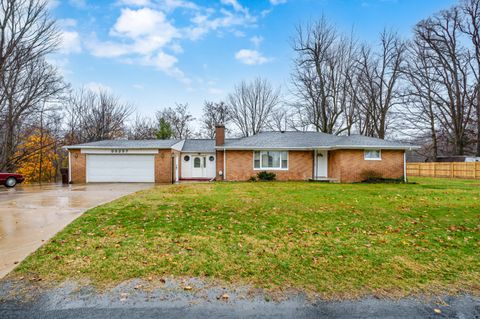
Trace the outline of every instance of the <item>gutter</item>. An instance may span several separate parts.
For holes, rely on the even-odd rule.
[[[411,151],[415,149],[420,149],[420,146],[406,146],[402,147],[398,146],[383,146],[361,145],[351,146],[349,145],[345,146],[341,146],[335,145],[337,146],[332,146],[298,147],[229,147],[227,148],[223,147],[223,150],[330,150],[353,149],[374,149],[397,150],[407,150]],[[215,148],[222,150],[219,146]]]

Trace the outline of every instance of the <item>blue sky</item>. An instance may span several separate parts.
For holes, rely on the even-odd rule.
[[[57,65],[67,81],[75,87],[104,88],[132,103],[140,114],[149,116],[163,107],[173,106],[175,102],[188,103],[195,117],[200,117],[204,100],[218,101],[223,100],[237,82],[262,76],[281,88],[287,95],[293,56],[290,41],[296,25],[317,19],[323,14],[342,31],[349,33],[352,29],[361,41],[376,43],[378,34],[385,28],[391,28],[408,38],[414,24],[423,18],[454,4],[452,0],[234,0],[201,1],[173,0],[61,0],[50,0],[52,13],[59,20],[63,41],[60,52],[51,57],[51,61]]]

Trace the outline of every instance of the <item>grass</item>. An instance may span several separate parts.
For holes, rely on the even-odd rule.
[[[33,276],[52,281],[86,278],[99,285],[108,285],[130,279],[168,276],[212,278],[224,282],[247,284],[268,289],[295,288],[317,293],[325,297],[353,297],[369,294],[399,296],[421,293],[453,293],[458,292],[479,293],[480,285],[480,181],[436,179],[414,179],[418,184],[329,184],[297,182],[224,183],[161,186],[124,197],[111,203],[89,210],[18,266],[13,276]]]

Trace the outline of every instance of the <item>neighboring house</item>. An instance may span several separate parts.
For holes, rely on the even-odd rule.
[[[68,146],[69,156],[69,180],[74,183],[97,182],[145,182],[170,183],[181,180],[209,180],[244,181],[261,171],[271,171],[277,174],[277,180],[298,180],[323,179],[344,182],[357,182],[362,180],[365,173],[369,171],[386,178],[405,178],[405,152],[416,148],[416,146],[357,135],[345,136],[338,136],[317,132],[263,132],[253,136],[235,139],[225,139],[225,131],[223,126],[218,126],[215,139],[157,140],[111,140]]]

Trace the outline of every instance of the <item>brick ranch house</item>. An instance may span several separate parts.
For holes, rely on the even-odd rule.
[[[171,183],[182,180],[209,180],[244,181],[261,171],[270,171],[275,173],[278,180],[295,180],[324,179],[348,183],[361,181],[368,170],[386,178],[405,178],[405,152],[416,148],[415,146],[357,135],[345,136],[338,136],[317,132],[263,132],[253,136],[235,139],[225,139],[225,130],[222,125],[216,128],[216,139],[156,140],[110,140],[67,146],[69,157],[69,182],[74,183],[105,182],[140,182]]]

